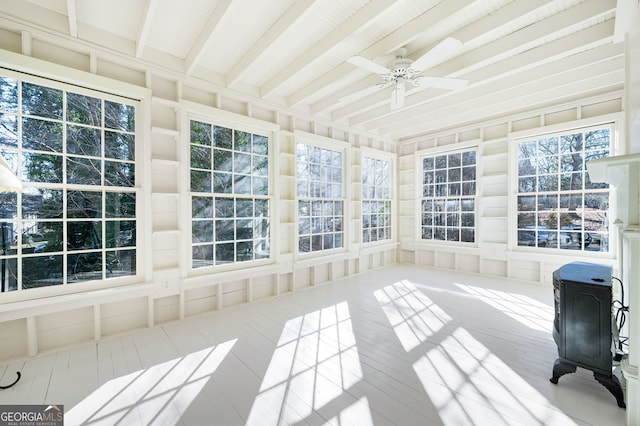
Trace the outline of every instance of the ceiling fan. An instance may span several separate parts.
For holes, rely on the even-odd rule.
[[[425,76],[420,73],[452,56],[461,49],[462,44],[459,40],[452,37],[448,37],[423,55],[414,61],[406,57],[406,48],[400,48],[396,50],[394,59],[390,62],[388,68],[370,59],[360,56],[354,56],[347,59],[348,62],[371,72],[378,74],[383,78],[383,82],[375,85],[380,88],[392,87],[391,98],[391,109],[395,110],[403,107],[407,84],[422,89],[430,87],[454,90],[463,88],[468,84],[468,80],[451,78]]]

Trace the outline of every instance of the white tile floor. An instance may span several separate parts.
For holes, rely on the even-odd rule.
[[[624,425],[626,411],[617,407],[614,397],[585,370],[561,378],[557,386],[548,382],[557,353],[550,331],[553,311],[550,287],[410,266],[392,266],[280,297],[210,313],[123,336],[113,336],[100,341],[0,365],[0,384],[11,382],[19,369],[24,377],[14,388],[0,391],[0,403],[64,404],[66,425],[87,424],[227,425],[248,424],[423,425],[502,424],[525,425]]]

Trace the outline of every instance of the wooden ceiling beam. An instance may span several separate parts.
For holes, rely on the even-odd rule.
[[[230,70],[226,77],[227,83],[227,87],[232,87],[237,84],[250,67],[263,55],[267,52],[270,46],[285,35],[288,29],[302,16],[310,10],[311,6],[318,0],[297,0],[274,24],[265,35],[260,38],[252,47]]]
[[[76,4],[76,0],[66,0],[67,8],[67,12],[69,24],[69,34],[73,37],[78,37],[78,26],[77,19]]]
[[[141,58],[143,54],[145,49],[148,36],[152,26],[153,20],[158,3],[159,0],[146,0],[144,6],[144,11],[142,16],[142,20],[140,24],[139,29],[136,40],[136,50],[135,55],[137,58]]]
[[[199,35],[196,41],[191,48],[185,59],[185,74],[189,75],[192,74],[204,55],[215,30],[229,8],[232,0],[220,0]]]
[[[373,0],[362,8],[347,20],[321,39],[314,45],[294,60],[281,70],[261,88],[261,96],[265,97],[271,94],[289,80],[306,68],[312,66],[317,59],[326,54],[342,42],[349,36],[371,25],[379,19],[384,19],[385,13],[391,8],[398,5],[395,0]]]

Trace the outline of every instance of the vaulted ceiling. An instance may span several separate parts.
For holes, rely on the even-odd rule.
[[[33,28],[35,38],[51,36],[83,40],[82,45],[137,59],[141,63],[202,79],[241,99],[257,99],[287,110],[360,129],[374,135],[400,141],[445,128],[510,113],[619,89],[624,83],[624,49],[615,28],[616,0],[219,0],[0,0],[0,25],[6,29]],[[430,77],[449,77],[468,80],[468,86],[452,90],[422,86],[407,86],[404,108],[390,110],[391,87],[378,88],[383,78],[348,61],[357,54],[387,67],[397,49],[404,46],[407,58],[418,59],[448,36],[460,40],[463,46],[433,57],[423,74]]]

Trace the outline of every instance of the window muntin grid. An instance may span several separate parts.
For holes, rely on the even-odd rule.
[[[526,247],[595,252],[609,252],[609,188],[607,183],[591,183],[586,166],[588,160],[609,157],[611,131],[609,127],[598,127],[563,134],[549,135],[545,137],[521,141],[517,142],[517,166],[518,170],[517,193],[517,246]]]
[[[378,159],[370,157],[363,157],[362,164],[362,242],[367,243],[391,239],[391,183],[390,162],[387,160]]]
[[[466,151],[448,153],[422,157],[422,196],[420,201],[421,217],[421,240],[473,243],[475,239],[476,173],[476,151],[471,149]]]
[[[135,105],[121,98],[84,89],[79,90],[52,82],[35,83],[26,79],[0,76],[0,153],[23,183],[23,191],[19,193],[1,192],[0,197],[2,284],[0,291],[16,291],[136,275],[137,233],[135,175]]]
[[[343,156],[342,152],[305,144],[300,142],[296,146],[296,181],[298,204],[298,252],[305,253],[334,249],[343,247],[344,200],[343,195]]]
[[[190,120],[190,179],[192,214],[192,269],[261,260],[270,258],[269,140],[268,136],[200,121]]]

